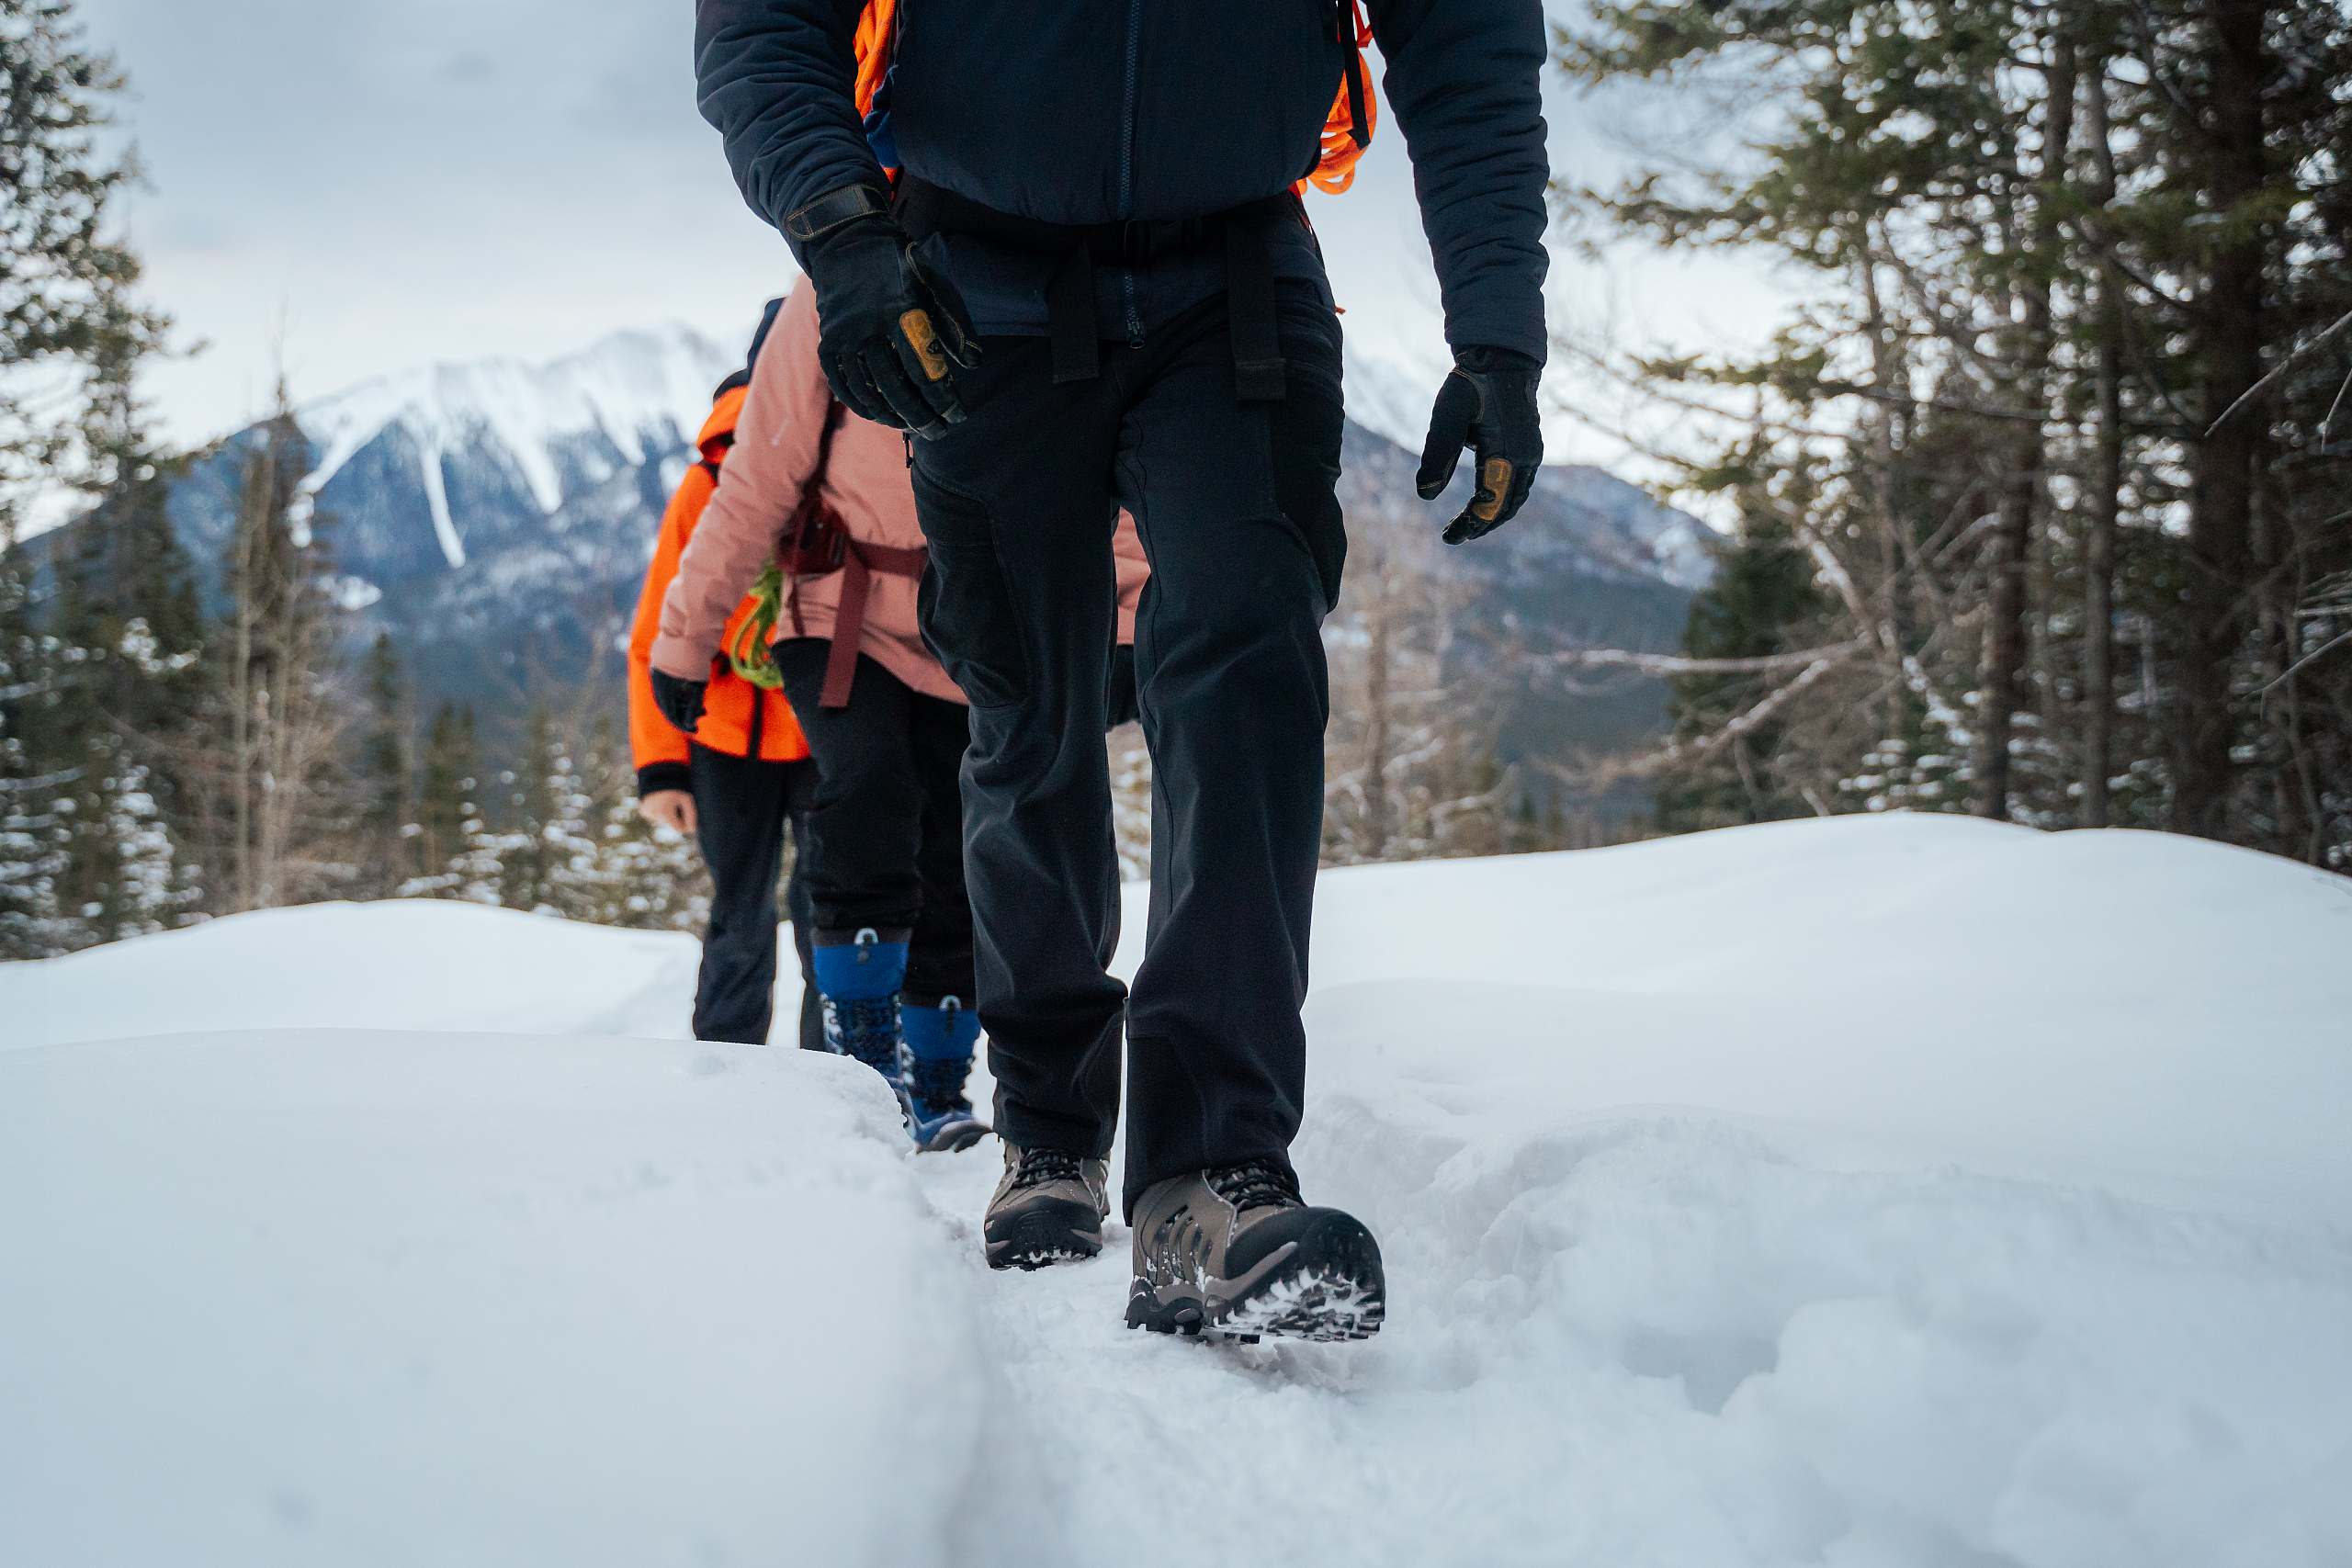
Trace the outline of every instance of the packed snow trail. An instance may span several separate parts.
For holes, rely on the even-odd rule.
[[[2258,855],[2143,834],[2060,835],[1917,818],[1786,825],[1600,852],[1332,874],[1320,897],[1308,1125],[1296,1153],[1309,1197],[1352,1207],[1383,1236],[1393,1290],[1388,1329],[1368,1346],[1209,1347],[1124,1330],[1125,1232],[1091,1264],[991,1276],[977,1241],[996,1146],[922,1160],[898,1153],[881,1087],[847,1064],[782,1051],[594,1039],[676,1032],[692,945],[439,905],[292,910],[0,974],[0,1561],[91,1562],[1427,1563],[2098,1565],[2352,1563],[2352,886]],[[290,1032],[64,1043],[266,1025]]]

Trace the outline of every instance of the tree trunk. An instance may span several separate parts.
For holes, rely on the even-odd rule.
[[[2020,420],[2000,489],[1995,529],[1988,548],[1987,618],[1980,682],[1982,702],[1975,762],[1975,815],[1998,820],[2010,816],[2012,789],[2011,752],[2016,716],[2026,697],[2028,581],[2035,521],[2044,483],[2045,430],[2040,421]],[[2073,43],[2062,36],[2051,39],[2039,180],[2021,230],[2028,236],[2020,293],[2018,405],[2029,410],[2045,410],[2052,348],[2052,293],[2049,272],[2056,228],[2052,189],[2064,179],[2072,130],[2076,73]]]
[[[2087,502],[2083,566],[2083,709],[2081,737],[2079,822],[2086,828],[2105,828],[2110,817],[2109,784],[2113,758],[2113,626],[2114,549],[2120,519],[2126,457],[2121,403],[2121,336],[2124,330],[2122,278],[2111,257],[2103,257],[2100,265],[2095,371],[2097,435]],[[2117,177],[2104,66],[2101,60],[2089,74],[2087,103],[2090,139],[2097,165],[2096,199],[2104,210],[2117,197]]]
[[[1910,545],[1896,498],[1903,479],[1898,471],[1901,445],[1909,433],[1897,425],[1909,412],[1909,381],[1877,284],[1877,261],[1867,228],[1860,236],[1861,257],[1857,267],[1858,283],[1866,306],[1873,381],[1883,397],[1864,411],[1875,513],[1891,664],[1895,664],[1916,646],[1910,600],[1916,585],[1905,580]],[[1877,726],[1886,739],[1903,735],[1908,695],[1899,680],[1887,680]],[[1744,742],[1736,750],[1753,796]]]
[[[2193,450],[2177,705],[2173,728],[2174,788],[2170,826],[2177,831],[2217,838],[2227,836],[2233,776],[2233,677],[2247,626],[2256,468],[2264,440],[2261,412],[2251,405],[2222,417],[2260,378],[2263,359],[2265,233],[2245,220],[2244,208],[2264,186],[2267,169],[2261,91],[2267,75],[2265,36],[2269,0],[2210,0],[2213,51],[2205,126],[2207,192],[2222,226],[2196,314],[2201,412],[2211,427]]]
[[[253,909],[252,817],[251,794],[254,773],[252,754],[254,615],[257,590],[255,557],[261,528],[254,514],[257,479],[249,483],[236,547],[235,622],[229,687],[232,734],[229,764],[224,773],[231,795],[232,868],[231,913]]]
[[[1382,575],[1367,631],[1367,694],[1363,847],[1366,861],[1380,862],[1386,854],[1391,831],[1388,771],[1390,760],[1390,633],[1395,613],[1396,585],[1385,558],[1381,563]]]

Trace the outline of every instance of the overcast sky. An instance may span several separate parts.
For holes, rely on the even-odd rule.
[[[387,369],[494,355],[551,358],[616,329],[675,320],[731,337],[793,274],[783,243],[744,209],[693,100],[689,6],[673,0],[82,0],[93,43],[116,52],[133,82],[125,117],[149,173],[126,207],[153,298],[204,352],[155,372],[150,390],[172,434],[192,441],[243,424],[263,409],[280,356],[300,398],[318,396]],[[1352,192],[1313,203],[1351,336],[1393,338],[1392,356],[1431,361],[1442,352],[1434,295],[1400,139],[1386,127]],[[1751,268],[1631,256],[1598,267],[1555,254],[1555,316],[1584,323],[1608,312],[1680,344],[1753,335],[1773,298]],[[1545,87],[1555,170],[1587,170],[1611,155],[1601,112],[1555,81]],[[1607,457],[1604,442],[1572,434],[1582,457]]]

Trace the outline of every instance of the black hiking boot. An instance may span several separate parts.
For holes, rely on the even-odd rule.
[[[1005,1173],[989,1205],[983,1232],[989,1268],[1034,1269],[1057,1262],[1086,1259],[1100,1253],[1108,1209],[1104,1162],[1059,1150],[1020,1148],[1008,1141],[1004,1147]]]
[[[1129,1326],[1166,1333],[1211,1334],[1249,1342],[1265,1335],[1323,1341],[1358,1340],[1376,1334],[1385,1317],[1385,1282],[1379,1247],[1364,1225],[1341,1211],[1305,1205],[1294,1173],[1280,1160],[1261,1159],[1163,1180],[1148,1189],[1134,1212],[1134,1275],[1126,1320]]]

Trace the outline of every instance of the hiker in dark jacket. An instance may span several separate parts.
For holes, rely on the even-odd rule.
[[[1286,1153],[1300,1122],[1309,919],[1319,836],[1327,685],[1318,626],[1337,599],[1345,540],[1335,492],[1342,424],[1340,323],[1294,187],[1319,164],[1325,124],[1343,92],[1369,119],[1348,0],[697,0],[699,98],[752,207],[783,231],[817,290],[821,363],[845,404],[907,431],[929,562],[923,628],[973,708],[965,782],[968,879],[981,943],[978,980],[1008,1166],[985,1224],[989,1262],[1030,1265],[1099,1251],[1125,1021],[1130,1080],[1125,1202],[1136,1235],[1129,1322],[1151,1327],[1360,1337],[1385,1310],[1378,1247],[1351,1216],[1304,1205]],[[1435,258],[1456,367],[1440,390],[1419,482],[1434,498],[1470,445],[1477,491],[1444,536],[1458,544],[1510,519],[1540,465],[1545,149],[1537,81],[1545,42],[1538,0],[1372,0],[1370,14]],[[1130,996],[1108,975],[1117,887],[1102,730],[1113,610],[1110,528],[1122,502],[1138,523],[1153,574],[1139,620],[1136,675],[1156,773],[1150,939]]]

